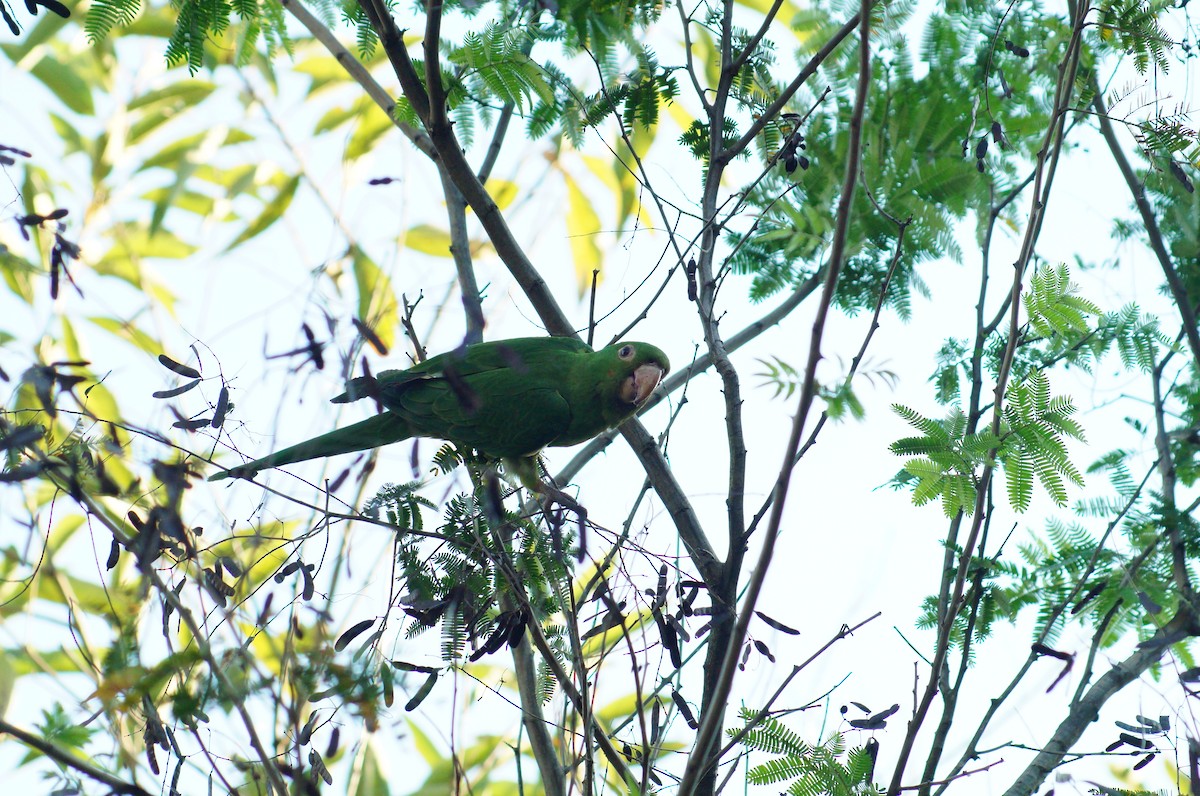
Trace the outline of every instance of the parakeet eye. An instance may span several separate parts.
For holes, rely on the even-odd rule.
[[[632,359],[634,352],[634,347],[631,345],[624,345],[618,352],[618,356],[623,360],[627,360]]]

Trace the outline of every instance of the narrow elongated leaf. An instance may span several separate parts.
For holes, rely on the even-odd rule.
[[[143,331],[131,322],[105,317],[91,316],[88,320],[100,327],[136,346],[149,354],[154,355],[161,351],[163,347],[161,343]]]
[[[370,258],[360,251],[355,251],[353,263],[354,275],[359,297],[358,308],[358,317],[373,329],[374,333],[387,349],[393,349],[399,320],[399,306],[390,279]]]
[[[231,250],[260,234],[272,226],[275,222],[279,220],[290,205],[301,178],[298,174],[288,179],[273,198],[253,221],[235,239],[225,251]]]
[[[33,66],[31,73],[50,89],[59,100],[71,110],[82,115],[90,116],[94,114],[94,107],[90,85],[73,66],[65,63],[50,55],[46,55]]]
[[[577,290],[580,297],[586,294],[592,283],[593,270],[601,270],[597,283],[603,278],[602,257],[597,238],[600,232],[600,220],[589,199],[569,173],[563,172],[568,194],[567,231],[573,256]]]

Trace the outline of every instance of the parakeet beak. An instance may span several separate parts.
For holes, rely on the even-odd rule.
[[[665,372],[662,367],[654,363],[646,363],[637,368],[622,382],[620,390],[620,397],[625,402],[632,405],[639,406],[645,402],[660,382]]]

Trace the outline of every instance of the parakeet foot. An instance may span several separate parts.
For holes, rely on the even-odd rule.
[[[537,490],[547,524],[551,534],[551,539],[556,556],[561,560],[564,554],[561,530],[565,519],[562,511],[554,511],[555,505],[576,514],[579,530],[577,560],[582,561],[586,553],[586,536],[587,514],[586,508],[572,497],[546,481],[541,481]]]

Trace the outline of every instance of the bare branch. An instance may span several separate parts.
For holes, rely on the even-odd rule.
[[[299,0],[281,0],[281,5],[294,16],[335,59],[389,117],[401,131],[418,149],[431,158],[436,157],[431,141],[425,132],[395,119],[395,100],[370,74],[360,61],[343,46],[328,28],[323,25]]]
[[[21,743],[39,752],[59,764],[77,771],[94,781],[108,787],[112,793],[134,796],[152,796],[152,794],[135,783],[123,780],[106,771],[44,739],[19,728],[0,718],[0,735],[7,734],[12,736]]]
[[[1153,637],[1141,643],[1131,655],[1115,664],[1076,702],[1034,759],[1005,792],[1003,796],[1023,796],[1035,792],[1048,775],[1058,766],[1089,725],[1098,719],[1100,709],[1110,698],[1127,685],[1137,679],[1159,660],[1171,644],[1199,631],[1190,606],[1184,605],[1176,616]]]
[[[839,203],[833,243],[821,301],[814,322],[804,380],[783,464],[775,485],[776,499],[760,553],[720,667],[720,671],[709,704],[723,704],[731,688],[738,653],[771,562],[802,431],[814,398],[816,384],[815,371],[820,358],[825,323],[832,303],[844,257],[853,196],[856,185],[861,151],[863,118],[870,85],[869,8],[870,0],[862,0],[859,78],[854,107],[850,121],[846,174]],[[702,777],[718,763],[708,752],[719,732],[723,711],[711,710],[705,713],[679,789],[680,794],[690,796]]]

